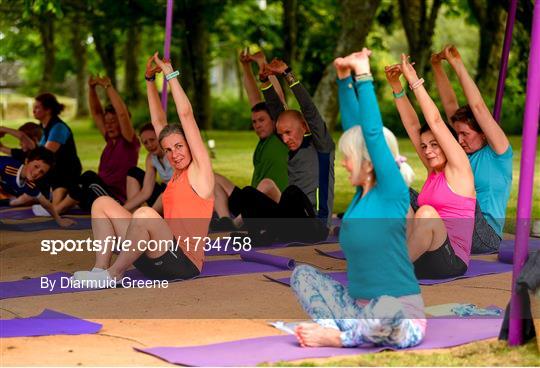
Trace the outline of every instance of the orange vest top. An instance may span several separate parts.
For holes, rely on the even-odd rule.
[[[213,210],[214,202],[214,198],[204,199],[199,196],[190,185],[188,177],[188,170],[186,169],[178,176],[174,174],[163,193],[162,200],[164,212],[164,217],[176,238],[180,237],[179,244],[185,254],[200,271],[204,262],[204,240],[200,241],[197,248],[195,250],[196,237],[206,237],[208,234],[209,225]]]

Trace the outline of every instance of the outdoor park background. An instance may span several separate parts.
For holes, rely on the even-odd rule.
[[[238,55],[243,48],[249,46],[252,53],[262,48],[270,61],[274,57],[281,57],[291,65],[315,100],[333,133],[336,143],[341,135],[332,59],[367,46],[373,50],[372,67],[384,123],[400,137],[400,149],[417,174],[413,187],[419,189],[425,179],[425,172],[402,128],[383,70],[384,66],[398,62],[401,52],[410,53],[433,98],[439,100],[431,78],[429,56],[450,42],[457,46],[469,71],[475,78],[488,105],[493,106],[507,12],[507,0],[381,0],[369,1],[347,0],[244,0],[234,1],[202,0],[198,1],[176,0],[174,6],[171,54],[173,65],[180,70],[182,84],[189,94],[198,122],[206,137],[216,141],[214,168],[240,186],[249,184],[252,172],[251,155],[258,139],[250,129],[250,110],[241,81]],[[15,127],[26,121],[33,121],[31,110],[34,96],[43,91],[52,91],[60,96],[67,109],[62,116],[73,130],[84,169],[96,170],[104,142],[88,116],[87,99],[87,79],[90,74],[108,75],[127,103],[135,126],[142,126],[149,118],[143,77],[146,60],[154,51],[163,49],[166,0],[107,0],[20,0],[0,3],[2,14],[0,18],[0,111],[3,125]],[[533,0],[520,0],[510,56],[501,123],[511,139],[514,150],[514,182],[508,209],[506,231],[513,232],[521,150],[521,139]],[[353,194],[338,155],[336,162],[335,213],[344,211]],[[533,217],[540,218],[540,178],[536,174]],[[450,69],[449,74],[461,103],[465,102],[461,89]],[[168,114],[171,121],[178,121],[170,96]],[[293,96],[285,89],[291,107],[296,107]],[[142,148],[139,160],[143,168],[145,153]],[[540,157],[537,153],[536,164],[539,169]],[[6,139],[5,144],[17,144]]]

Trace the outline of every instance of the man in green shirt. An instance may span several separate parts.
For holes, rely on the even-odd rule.
[[[265,102],[261,102],[252,107],[252,122],[254,130],[260,139],[253,154],[253,165],[254,169],[252,178],[251,185],[272,198],[277,195],[271,192],[273,187],[272,182],[282,191],[288,186],[288,148],[278,137],[275,133],[275,122],[271,119],[267,108]],[[213,221],[212,226],[214,230],[229,230],[234,229],[230,215],[236,216],[239,213],[231,213],[230,209],[235,207],[234,203],[230,203],[229,199],[234,191],[241,191],[230,180],[216,173],[215,176],[216,183],[214,192],[215,196],[215,210],[219,217],[219,220]],[[279,201],[279,197],[277,197],[275,202]]]
[[[279,193],[272,193],[276,185],[281,191],[288,186],[288,148],[275,133],[275,123],[272,119],[267,106],[260,94],[250,63],[254,61],[261,66],[267,61],[261,51],[251,56],[245,52],[240,55],[240,60],[244,71],[243,81],[251,106],[252,125],[255,132],[260,139],[253,154],[253,164],[254,168],[251,185],[277,202],[279,201]],[[232,230],[236,228],[229,215],[237,216],[239,213],[231,213],[230,208],[234,209],[235,204],[229,202],[232,192],[241,190],[229,180],[223,176],[215,173],[215,211],[220,219],[212,221],[211,227],[215,230]],[[283,102],[283,93],[277,79],[269,78]]]

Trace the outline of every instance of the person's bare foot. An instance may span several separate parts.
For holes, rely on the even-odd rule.
[[[342,347],[341,336],[341,331],[332,328],[324,327],[315,323],[300,323],[295,330],[295,334],[299,342],[302,347]]]
[[[345,58],[339,57],[334,60],[334,66],[336,69],[338,79],[344,79],[350,76],[351,72],[349,65],[346,63]]]

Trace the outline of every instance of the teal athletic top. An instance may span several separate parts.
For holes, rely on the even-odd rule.
[[[260,139],[253,154],[253,163],[254,169],[251,184],[251,186],[256,188],[259,183],[265,178],[272,179],[276,184],[278,188],[282,191],[288,186],[288,147],[280,140],[276,134],[273,134],[264,139]]]
[[[350,78],[338,81],[338,91],[342,124],[345,129],[357,125],[361,125],[366,145],[376,174],[376,185],[362,198],[362,188],[358,187],[353,199],[344,215],[340,232],[340,243],[347,260],[347,273],[349,285],[349,294],[355,299],[371,299],[385,295],[397,297],[420,294],[420,289],[408,253],[406,238],[406,217],[409,207],[409,191],[384,137],[382,120],[372,81],[355,82]]]
[[[468,155],[474,176],[477,198],[480,208],[485,219],[501,238],[506,216],[507,203],[510,195],[512,179],[512,165],[513,151],[510,145],[504,153],[498,155],[488,144],[477,151]]]

